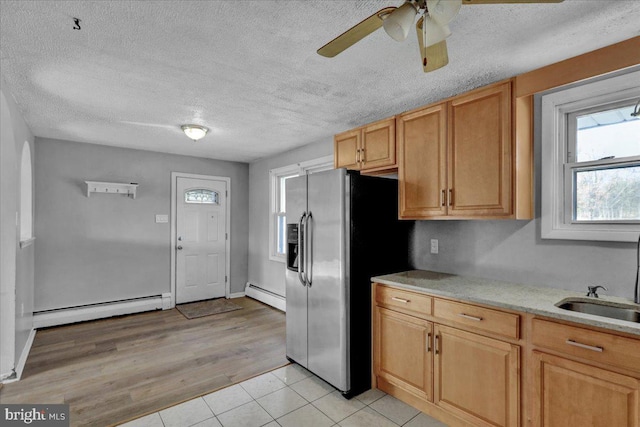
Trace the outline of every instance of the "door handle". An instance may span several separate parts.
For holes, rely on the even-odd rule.
[[[176,250],[181,250],[184,248],[180,245],[176,247]]]
[[[303,231],[304,233],[303,225],[305,221],[306,215],[305,211],[301,216],[298,225],[298,278],[300,282],[303,286],[306,286],[306,282],[304,276],[304,263],[305,259],[304,255],[303,238]]]
[[[307,282],[307,286],[311,287],[313,279],[313,217],[311,212],[309,212],[305,221],[305,237],[307,241],[308,249],[308,258],[305,253],[305,263],[309,263],[305,265],[305,274]],[[310,221],[311,225],[309,226]]]

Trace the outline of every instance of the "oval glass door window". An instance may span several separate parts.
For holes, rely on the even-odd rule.
[[[202,204],[219,204],[219,193],[215,191],[204,189],[194,189],[185,191],[185,203]]]

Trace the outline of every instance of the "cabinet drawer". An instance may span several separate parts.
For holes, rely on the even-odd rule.
[[[376,290],[376,303],[395,309],[402,312],[407,312],[414,315],[430,315],[432,311],[431,308],[432,298],[428,296],[412,292],[384,286],[377,285]]]
[[[509,338],[518,339],[519,335],[519,317],[518,315],[485,308],[463,303],[459,303],[445,300],[434,299],[434,316],[443,319],[462,325],[489,332],[504,336]]]
[[[538,319],[533,319],[532,341],[534,345],[558,351],[565,354],[583,358],[610,365],[633,370],[640,373],[640,340],[618,336],[610,334]]]

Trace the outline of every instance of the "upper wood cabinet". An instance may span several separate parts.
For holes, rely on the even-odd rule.
[[[334,136],[334,162],[335,168],[344,168],[358,170],[365,172],[380,172],[397,168],[395,118],[389,118],[352,130]]]
[[[400,115],[397,120],[397,130],[399,149],[400,217],[410,219],[446,219],[453,218],[486,219],[514,218],[515,165],[514,134],[512,123],[512,104],[511,81],[496,84],[455,97],[445,102]]]

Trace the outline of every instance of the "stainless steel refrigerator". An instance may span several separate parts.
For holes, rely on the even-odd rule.
[[[364,176],[355,171],[336,169],[288,179],[286,185],[287,250],[286,275],[286,353],[288,358],[306,368],[342,392],[348,398],[370,388],[371,370],[371,276],[409,269],[408,238],[413,222],[398,220],[397,180],[378,177]]]

